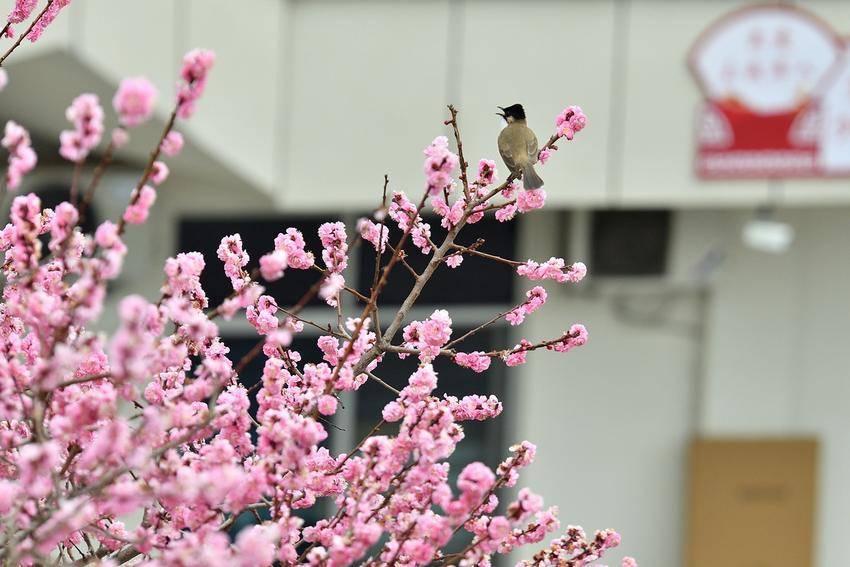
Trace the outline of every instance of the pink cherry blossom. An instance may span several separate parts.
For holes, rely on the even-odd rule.
[[[579,106],[569,106],[557,116],[555,122],[559,136],[572,140],[577,132],[581,131],[587,124],[587,117]]]
[[[215,55],[212,51],[201,49],[195,49],[185,55],[180,75],[183,82],[178,86],[177,101],[177,115],[184,120],[190,118],[194,112],[197,101],[205,89],[209,73],[215,61]]]
[[[556,351],[557,352],[567,352],[573,348],[578,346],[582,346],[587,343],[588,334],[587,329],[582,324],[575,324],[566,332],[560,340],[551,345],[547,346],[547,349]]]
[[[267,281],[274,281],[280,279],[283,275],[287,265],[288,258],[287,253],[283,250],[276,250],[260,257],[260,272],[263,278]]]
[[[545,204],[546,196],[546,190],[542,189],[527,190],[523,190],[518,193],[516,199],[517,210],[522,213],[526,213],[533,210],[542,208]]]
[[[276,314],[278,307],[273,297],[266,295],[260,297],[255,305],[249,306],[246,310],[246,316],[248,320],[257,330],[261,335],[266,335],[278,328],[279,324]]]
[[[452,181],[452,174],[459,164],[458,156],[448,149],[448,138],[445,136],[438,136],[424,151],[426,158],[423,166],[426,178],[427,186],[427,193],[431,196],[435,196],[445,189],[449,187]]]
[[[460,266],[463,261],[463,257],[460,253],[456,253],[448,256],[446,260],[446,265],[451,268],[456,268]]]
[[[233,286],[234,290],[239,291],[247,284],[249,279],[243,268],[248,264],[249,256],[244,250],[240,234],[223,237],[217,250],[218,257],[224,264],[224,269],[225,273],[230,279]]]
[[[517,273],[521,276],[526,277],[531,280],[540,280],[551,279],[561,283],[568,281],[576,283],[582,280],[585,276],[587,272],[586,266],[581,262],[577,262],[567,267],[564,259],[552,257],[545,262],[541,263],[530,260],[523,264],[517,266]]]
[[[491,359],[482,352],[478,351],[470,353],[465,353],[459,352],[454,357],[454,362],[460,366],[469,368],[478,373],[483,372],[489,368]]]
[[[172,130],[164,138],[160,147],[161,151],[167,156],[173,157],[178,155],[182,150],[184,143],[184,138],[180,132]]]
[[[544,288],[540,286],[536,286],[527,292],[527,300],[522,304],[517,307],[506,314],[506,320],[512,325],[519,325],[524,321],[525,317],[540,308],[545,302],[547,298],[547,294]]]
[[[112,130],[111,137],[111,142],[116,149],[124,146],[129,140],[129,134],[125,128],[121,127],[117,127]]]
[[[144,185],[139,192],[138,197],[135,202],[127,207],[123,215],[123,219],[130,224],[142,224],[147,220],[150,209],[156,199],[156,192],[154,188],[148,185]]]
[[[487,159],[480,159],[478,166],[478,176],[475,183],[483,187],[494,183],[497,178],[497,171],[495,161]]]
[[[122,80],[113,98],[113,107],[118,114],[121,125],[125,127],[134,127],[148,120],[152,115],[158,91],[146,77],[133,77]]]
[[[372,244],[376,251],[384,252],[389,236],[389,228],[380,224],[378,224],[367,218],[360,218],[357,223],[357,228],[359,233],[364,240]]]
[[[98,145],[104,132],[103,120],[104,116],[97,96],[93,94],[84,94],[76,97],[66,111],[66,117],[74,126],[74,130],[63,131],[60,136],[61,145],[59,154],[66,159],[73,162],[80,162],[84,160],[92,149]]]
[[[517,210],[516,205],[512,204],[508,204],[499,208],[495,213],[495,218],[500,222],[506,222],[513,219],[516,214]]]
[[[289,227],[271,242],[260,243],[259,273],[270,282],[292,269],[313,271],[315,280],[294,305],[283,305],[257,281],[240,234],[224,236],[215,252],[234,291],[212,305],[202,284],[209,259],[197,252],[185,251],[166,259],[156,287],[107,302],[108,283],[120,276],[129,249],[122,238],[149,217],[158,186],[170,172],[160,156],[177,156],[184,141],[170,124],[120,219],[102,221],[90,235],[80,223],[86,212],[68,201],[46,210],[35,193],[13,198],[8,223],[0,232],[4,285],[0,324],[0,349],[4,354],[0,383],[0,508],[9,545],[3,562],[19,566],[55,562],[158,565],[269,566],[278,564],[342,566],[374,561],[387,565],[486,564],[527,544],[541,549],[527,565],[567,563],[588,566],[620,543],[619,533],[602,529],[591,536],[571,525],[546,547],[538,545],[559,528],[556,510],[527,488],[512,492],[537,450],[528,440],[515,445],[495,469],[479,462],[460,464],[456,484],[448,460],[458,453],[468,422],[495,419],[505,408],[496,396],[477,393],[451,395],[460,386],[437,375],[438,358],[485,373],[495,357],[514,367],[544,348],[562,353],[587,343],[587,329],[577,322],[557,338],[470,352],[469,333],[453,338],[453,318],[438,306],[421,321],[410,315],[434,272],[457,267],[468,253],[491,259],[483,240],[462,247],[459,233],[494,209],[501,222],[542,206],[546,194],[521,191],[516,183],[496,187],[495,163],[484,159],[462,195],[451,195],[458,158],[441,135],[425,150],[427,188],[412,201],[400,191],[371,218],[357,221],[356,234],[382,254],[378,286],[364,290],[346,286],[350,227],[334,221],[319,226],[320,249],[309,250],[301,232]],[[325,441],[346,393],[373,387],[392,391],[369,435],[347,451],[332,453]],[[80,164],[97,145],[104,131],[102,112],[94,95],[80,95],[67,111],[74,128],[61,135],[63,157]],[[141,79],[124,80],[114,100],[121,124],[112,131],[110,152],[127,143],[128,128],[151,116],[154,90]],[[184,58],[175,106],[176,117],[188,119],[207,82],[213,53],[196,49]],[[1,144],[9,151],[8,186],[13,189],[36,163],[27,131],[10,121]],[[500,258],[530,280],[579,281],[587,267],[557,258],[522,263]],[[515,325],[546,305],[547,291],[535,285],[516,308],[494,315],[481,329],[505,319]],[[218,323],[239,316],[256,331],[255,345],[237,358]],[[415,272],[405,300],[397,306],[379,297],[391,269]],[[401,391],[389,384],[388,356],[419,357]],[[69,0],[55,0],[34,29],[36,38]],[[428,199],[447,231],[431,229],[421,216]],[[229,527],[237,517],[254,517],[258,522],[230,538]],[[576,109],[563,120],[574,133],[587,123]],[[415,246],[424,256],[425,269],[408,265],[406,255]],[[320,331],[313,349],[301,349],[309,329]],[[17,1],[13,13],[33,12],[36,3]],[[456,535],[468,543],[455,555],[448,555]],[[308,303],[317,294],[333,309]],[[117,312],[103,320],[100,315],[114,304]],[[263,369],[251,377],[254,361]],[[622,567],[637,567],[628,557]]]
[[[336,307],[339,301],[339,294],[345,286],[345,278],[339,273],[332,273],[324,280],[319,292],[320,297],[324,299],[329,306]]]
[[[322,257],[326,265],[331,272],[340,273],[347,267],[348,260],[347,253],[348,248],[346,240],[345,225],[339,221],[334,223],[324,223],[319,227],[318,232],[323,248]]]
[[[28,19],[37,5],[38,0],[15,0],[15,5],[8,17],[7,21],[10,23],[20,23]]]
[[[38,19],[27,37],[31,42],[35,42],[39,39],[46,29],[55,19],[58,15],[61,9],[70,4],[71,0],[54,0],[48,7],[46,12]],[[28,2],[24,4],[28,7]]]
[[[287,266],[294,269],[307,269],[314,265],[314,257],[311,252],[307,252],[305,248],[306,244],[301,232],[293,228],[288,228],[285,233],[278,234],[274,241],[275,250],[284,251],[287,256]]]
[[[19,187],[23,177],[25,175],[34,169],[37,162],[37,156],[31,145],[30,137],[28,131],[15,122],[10,120],[6,123],[4,135],[0,144],[9,151],[8,164],[5,179],[6,186],[10,191]]]
[[[155,161],[153,164],[150,179],[154,184],[159,185],[163,183],[167,178],[169,174],[169,168],[164,162],[160,161]]]

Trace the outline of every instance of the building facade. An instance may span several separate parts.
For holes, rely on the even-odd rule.
[[[557,113],[568,104],[582,105],[590,125],[541,169],[549,196],[546,210],[520,225],[510,244],[519,259],[563,256],[588,263],[591,276],[577,288],[550,288],[550,309],[529,318],[522,333],[542,338],[580,321],[589,326],[591,342],[564,358],[545,352],[492,384],[507,402],[498,436],[503,446],[527,438],[539,445],[539,458],[523,480],[561,507],[561,521],[596,528],[614,527],[624,533],[623,551],[654,567],[684,565],[688,444],[696,436],[810,436],[821,442],[815,564],[824,567],[850,563],[844,535],[850,525],[850,348],[850,177],[769,175],[708,179],[696,167],[706,98],[687,63],[693,47],[712,22],[752,3],[721,0],[586,0],[582,1],[386,0],[76,0],[39,43],[21,50],[8,68],[12,81],[0,97],[0,118],[15,117],[49,149],[64,127],[64,108],[77,93],[92,90],[108,101],[122,76],[147,75],[160,89],[158,121],[138,133],[107,180],[95,206],[103,218],[116,218],[168,108],[181,54],[196,45],[216,50],[217,62],[196,117],[183,126],[188,145],[160,194],[152,221],[128,233],[127,245],[140,251],[113,291],[154,296],[161,285],[161,263],[214,221],[294,223],[329,217],[353,219],[377,205],[385,172],[392,188],[416,193],[422,185],[421,151],[443,128],[447,102],[457,105],[469,161],[496,157],[496,106],[522,102],[539,137],[547,137]],[[760,211],[793,230],[793,239],[781,254],[754,249],[741,236]],[[462,327],[525,295],[523,283],[506,280],[487,303],[457,300],[451,312]],[[850,2],[814,0],[796,3],[843,34],[850,34]],[[29,180],[31,190],[63,183],[71,171],[57,162]],[[830,88],[825,97],[850,99],[850,86]],[[251,333],[246,324],[225,327],[234,340]],[[637,240],[630,263],[615,252]],[[519,341],[511,328],[491,340]],[[355,410],[347,431],[357,432]],[[340,451],[352,444],[339,434]],[[832,145],[832,160],[846,155]],[[594,275],[594,262],[608,267]]]

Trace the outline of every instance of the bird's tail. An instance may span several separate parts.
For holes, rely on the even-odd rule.
[[[544,182],[539,176],[534,169],[533,164],[529,163],[524,166],[522,177],[524,189],[529,190],[537,189],[543,186]]]

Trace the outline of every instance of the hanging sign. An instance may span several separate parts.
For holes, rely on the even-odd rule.
[[[707,179],[738,178],[780,178],[834,176],[850,176],[850,43],[813,14],[794,6],[773,4],[748,7],[729,14],[713,24],[698,38],[689,55],[689,66],[704,97],[697,119],[696,173]]]

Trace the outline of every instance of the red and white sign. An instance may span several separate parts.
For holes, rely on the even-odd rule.
[[[698,115],[696,169],[701,178],[778,178],[824,176],[850,176],[850,41],[837,34],[822,20],[807,11],[791,6],[774,4],[748,7],[723,17],[702,34],[691,50],[688,63],[706,100]]]

